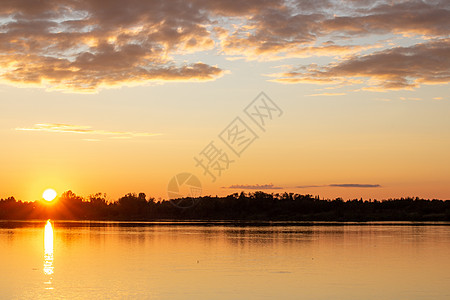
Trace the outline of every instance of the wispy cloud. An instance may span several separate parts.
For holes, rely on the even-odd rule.
[[[63,133],[79,134],[88,135],[107,136],[114,139],[121,138],[145,137],[149,137],[161,135],[160,133],[131,132],[125,131],[116,131],[100,130],[94,129],[90,126],[63,124],[42,123],[44,124],[36,124],[32,127],[24,128],[15,128],[15,130],[22,131],[38,131],[42,132]],[[99,141],[99,139],[93,139],[89,138],[83,140],[90,141]]]
[[[400,100],[406,101],[405,100],[417,101],[421,101],[422,99],[423,98],[413,97],[400,97]]]
[[[325,187],[329,185],[300,185],[302,186],[297,186],[294,188],[310,188]]]
[[[382,186],[378,184],[330,184],[328,186],[332,187],[336,187],[353,188],[377,188]]]
[[[333,187],[352,188],[377,188],[382,187],[381,185],[377,184],[357,184],[351,183],[349,184],[345,183],[343,184],[336,184],[316,185],[308,185],[296,186],[296,188],[308,188],[327,187]]]
[[[252,185],[241,185],[237,184],[235,185],[231,185],[227,187],[223,187],[221,188],[228,189],[241,189],[260,190],[268,190],[279,189],[283,189],[283,187],[272,185],[274,184],[268,184],[258,185],[260,184]]]
[[[338,96],[347,95],[347,93],[315,93],[317,94],[312,94],[306,96]]]

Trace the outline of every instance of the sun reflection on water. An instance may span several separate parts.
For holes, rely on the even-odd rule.
[[[43,267],[44,274],[48,275],[52,275],[54,267],[53,266],[53,228],[51,223],[49,219],[45,225],[44,238],[44,269]]]

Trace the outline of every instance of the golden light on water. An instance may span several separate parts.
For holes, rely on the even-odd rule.
[[[52,275],[53,273],[53,228],[51,223],[49,219],[45,225],[44,236],[44,273],[47,275]]]

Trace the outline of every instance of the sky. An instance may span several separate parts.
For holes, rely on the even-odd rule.
[[[396,197],[414,197],[450,199],[450,2],[443,0],[421,1],[247,0],[120,1],[116,0],[60,1],[5,0],[0,7],[0,132],[1,146],[0,199],[11,196],[24,201],[39,200],[45,188],[53,188],[59,193],[70,190],[83,197],[102,191],[112,201],[130,192],[143,192],[152,197],[167,199],[170,179],[184,179],[183,173],[191,174],[198,179],[202,195],[223,195],[260,190],[271,193],[292,192],[330,198],[386,199]],[[192,193],[192,185],[183,184],[181,180],[179,193]]]

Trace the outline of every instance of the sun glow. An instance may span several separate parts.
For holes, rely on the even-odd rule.
[[[55,190],[51,189],[48,189],[43,192],[42,196],[44,199],[45,200],[50,202],[50,201],[54,200],[57,195],[57,192]]]

